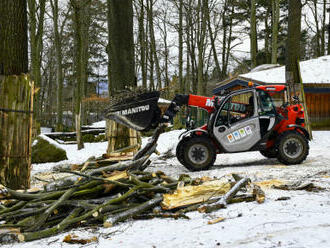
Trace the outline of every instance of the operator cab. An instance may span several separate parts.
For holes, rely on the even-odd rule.
[[[257,87],[236,91],[226,97],[222,102],[213,118],[215,118],[213,126],[213,132],[214,136],[222,148],[226,152],[240,152],[260,149],[260,146],[266,146],[266,142],[267,138],[278,122],[277,113],[275,106],[271,97],[265,89]]]

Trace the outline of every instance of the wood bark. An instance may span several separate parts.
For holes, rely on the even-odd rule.
[[[220,200],[215,203],[209,205],[203,206],[202,206],[198,209],[200,212],[204,212],[209,213],[216,210],[221,208],[225,208],[228,203],[232,200],[239,190],[246,185],[249,181],[249,179],[247,178],[243,178],[234,185],[224,196],[220,198]]]
[[[109,92],[110,96],[114,96],[115,94],[128,89],[133,90],[136,86],[135,65],[134,50],[133,27],[133,5],[131,0],[108,0],[108,16],[109,38],[109,47],[108,51],[109,59]],[[130,137],[129,136],[130,132],[128,128],[111,121],[107,121],[107,130],[112,133],[108,137],[109,139],[107,153],[109,154],[115,150],[117,150],[129,146]]]
[[[279,0],[272,0],[272,40],[272,56],[271,63],[273,64],[277,64],[277,57],[278,39],[278,29],[280,13],[279,2]]]
[[[109,217],[111,218],[106,218],[104,222],[104,227],[111,227],[115,225],[117,223],[121,221],[123,221],[129,218],[144,212],[145,211],[157,205],[163,200],[162,196],[158,196],[144,203],[137,207],[131,209],[122,213]]]
[[[251,58],[251,68],[253,68],[257,66],[257,49],[258,51],[257,44],[257,36],[256,17],[256,0],[251,0],[251,4],[250,9],[251,13],[250,14],[250,38],[251,52],[250,50]]]
[[[87,78],[88,78],[87,71],[88,58],[87,54],[88,46],[88,35],[85,33],[88,33],[88,21],[89,15],[87,14],[87,10],[91,4],[91,0],[77,1],[79,0],[71,0],[71,6],[73,7],[74,15],[74,22],[75,44],[75,73],[76,77],[75,106],[75,121],[77,136],[77,140],[78,150],[83,149],[84,147],[81,132],[81,126],[83,113],[82,104],[82,98],[84,95],[84,90],[86,86]]]
[[[267,8],[264,21],[265,25],[265,49],[266,63],[271,63],[270,41],[270,29],[268,21],[269,17],[271,11],[269,7],[267,7]]]
[[[145,89],[147,89],[147,73],[146,54],[146,42],[145,23],[145,11],[144,0],[139,0],[139,4],[140,10],[138,19],[139,25],[139,36],[140,54],[140,58],[142,77],[142,87]]]
[[[57,117],[56,121],[57,131],[63,131],[63,75],[62,56],[63,58],[62,51],[62,43],[60,31],[58,0],[52,0],[50,1],[51,5],[53,18],[54,36],[55,53],[56,61],[56,74],[57,96]]]
[[[212,28],[211,24],[210,11],[208,5],[207,15],[207,26],[209,34],[211,45],[211,47],[213,54],[215,64],[216,74],[216,78],[220,79],[221,69],[218,57],[217,52],[215,41],[216,36],[213,31]]]
[[[323,0],[323,7],[322,20],[322,24],[321,41],[321,56],[324,56],[326,53],[326,45],[325,47],[326,41],[326,14],[327,0]]]
[[[178,57],[179,73],[178,81],[180,89],[180,94],[184,94],[185,93],[185,89],[183,77],[183,36],[184,38],[183,29],[183,0],[179,0],[178,6],[179,16],[178,35],[179,55]]]
[[[28,73],[28,56],[27,19],[27,15],[26,0],[15,1],[9,0],[2,0],[0,7],[0,52],[0,75],[19,75],[22,73]]]
[[[135,73],[134,52],[133,27],[133,11],[132,0],[108,0],[108,6],[109,44],[109,58],[110,76],[109,74],[110,82],[110,95],[113,95],[127,88],[134,88],[136,85]]]
[[[289,87],[289,91],[291,95],[296,95],[297,88],[300,84],[300,80],[299,73],[297,66],[300,56],[300,48],[301,26],[301,13],[302,5],[301,0],[289,0],[289,5],[288,28],[288,36],[286,48],[286,81]]]
[[[330,6],[328,9],[327,7],[327,11],[329,14],[329,22],[327,27],[328,35],[328,41],[327,54],[330,55]]]
[[[30,114],[32,103],[30,103],[33,92],[29,76],[20,74],[28,72],[27,9],[26,0],[17,1],[5,0],[0,3],[0,100],[0,131],[0,180],[2,184],[16,188],[28,188],[30,179],[30,160],[29,156],[31,147],[30,148],[31,130],[32,128]]]
[[[25,75],[20,76],[8,76],[3,79],[0,77],[1,84],[0,85],[0,165],[0,181],[2,184],[15,189],[24,188],[28,188],[30,184],[30,171],[31,161],[30,163],[31,147],[30,142],[32,138],[31,135],[32,125],[30,115],[32,118],[32,102],[33,87],[31,87],[31,81],[29,77]]]
[[[152,56],[155,63],[155,67],[157,83],[156,88],[158,90],[162,88],[161,75],[160,65],[158,56],[157,52],[157,48],[155,36],[154,25],[154,18],[153,9],[154,1],[152,0],[146,0],[149,1],[147,12],[149,28],[150,49],[151,54],[149,55]]]
[[[42,62],[43,44],[44,22],[44,18],[46,10],[46,0],[40,0],[38,5],[36,0],[28,0],[29,18],[29,30],[31,58],[31,75],[36,87],[39,88],[42,86],[42,81],[41,70]],[[35,114],[38,118],[43,110],[41,108],[41,102],[39,96],[40,95],[36,95],[35,100],[35,109],[36,113]]]
[[[319,57],[321,56],[321,33],[319,23],[318,9],[318,5],[317,0],[313,0],[313,4],[314,8],[313,14],[315,23],[316,31],[316,56]]]

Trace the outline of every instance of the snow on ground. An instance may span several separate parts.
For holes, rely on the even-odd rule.
[[[106,126],[106,121],[104,120],[102,121],[96,122],[91,125],[91,127],[96,128],[105,128]]]
[[[175,157],[164,161],[159,160],[153,156],[154,162],[147,170],[161,170],[170,175],[177,177],[181,173],[189,174],[193,177],[199,177],[203,176],[218,177],[232,173],[250,177],[254,182],[272,179],[293,182],[305,177],[307,181],[326,188],[324,192],[316,193],[301,191],[284,191],[272,189],[265,189],[266,199],[265,204],[259,204],[255,202],[234,204],[211,214],[204,214],[196,212],[189,213],[190,220],[155,219],[151,220],[128,221],[109,229],[102,228],[96,229],[78,229],[49,238],[33,242],[8,245],[2,247],[26,248],[30,247],[43,248],[47,246],[55,247],[82,247],[78,245],[67,245],[62,242],[65,235],[74,233],[81,237],[90,237],[97,236],[99,239],[98,243],[92,243],[87,247],[167,247],[171,248],[176,246],[183,247],[258,247],[262,248],[271,247],[315,247],[326,248],[330,247],[330,179],[329,175],[330,167],[330,131],[313,132],[314,139],[310,144],[310,154],[304,164],[291,166],[283,166],[275,159],[266,159],[257,152],[218,155],[215,165],[210,170],[202,172],[190,172],[181,165]],[[98,156],[105,152],[106,143],[86,144],[86,148],[82,151],[77,152],[74,145],[64,146],[68,154],[69,160],[64,163],[78,163],[93,155]],[[182,131],[174,131],[160,135],[158,150],[162,153],[170,149],[174,152],[178,137]],[[224,217],[225,221],[212,225],[207,224],[208,220],[217,218]],[[44,165],[33,165],[33,172],[39,172]],[[280,197],[284,196],[291,197],[286,201],[275,201]],[[49,169],[56,164],[47,164],[45,170]],[[328,171],[326,175],[315,174],[321,171]],[[143,143],[148,140],[144,138]]]

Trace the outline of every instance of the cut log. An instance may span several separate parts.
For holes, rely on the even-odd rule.
[[[111,227],[117,223],[121,221],[123,221],[127,219],[143,212],[147,210],[148,209],[152,208],[156,205],[160,203],[163,199],[163,197],[159,196],[144,203],[137,207],[131,209],[127,211],[116,215],[106,219],[104,222],[103,226],[107,228]]]
[[[18,235],[18,237],[19,241],[24,242],[31,241],[48,237],[55,235],[61,232],[67,227],[71,224],[72,224],[71,221],[77,217],[82,210],[83,209],[77,208],[73,210],[70,215],[66,218],[58,225],[54,227],[40,231],[34,232],[23,233]]]
[[[89,171],[85,174],[92,175],[102,174],[103,172],[116,171],[128,170],[127,169],[133,170],[137,168],[145,162],[149,157],[147,156],[145,156],[136,160],[124,162],[120,162],[115,164],[100,168]]]
[[[140,150],[136,154],[133,159],[133,160],[137,160],[147,155],[147,152],[149,155],[151,151],[152,153],[156,150],[157,144],[157,142],[159,138],[160,134],[161,134],[165,131],[166,125],[163,124],[158,127],[157,128],[154,133],[153,135],[146,145]]]
[[[234,185],[224,196],[220,198],[220,200],[213,204],[201,206],[198,210],[200,212],[204,212],[209,213],[213,211],[217,210],[221,208],[225,208],[228,202],[232,200],[238,191],[247,184],[250,180],[247,178],[243,178]]]
[[[201,185],[197,186],[190,186],[180,187],[172,194],[164,194],[164,199],[161,205],[164,210],[168,210],[187,206],[198,203],[201,203],[206,201],[213,197],[218,197],[216,196],[222,195],[229,191],[231,187],[231,184],[222,180],[216,180],[214,181],[210,181],[206,182]]]

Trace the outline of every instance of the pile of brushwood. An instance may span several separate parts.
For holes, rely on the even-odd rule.
[[[64,169],[70,176],[45,184],[43,189],[32,189],[24,191],[15,191],[5,187],[0,188],[0,243],[4,243],[30,241],[52,236],[67,230],[79,227],[102,225],[107,228],[129,219],[174,218],[183,218],[190,219],[184,214],[190,211],[198,211],[206,213],[222,208],[228,204],[246,201],[254,201],[263,202],[264,194],[259,187],[251,183],[248,178],[242,178],[237,175],[233,175],[233,179],[223,178],[219,179],[203,178],[193,179],[186,175],[182,175],[179,179],[172,178],[161,172],[145,172],[144,170],[150,162],[149,155],[156,150],[153,138],[148,144],[148,148],[143,149],[135,156],[133,160],[107,165],[102,164],[97,167],[99,161],[90,161],[84,164],[79,171]],[[91,169],[87,165],[92,165]]]

